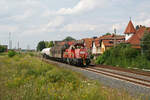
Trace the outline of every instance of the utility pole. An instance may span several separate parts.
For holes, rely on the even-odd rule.
[[[18,42],[18,51],[19,49],[19,40]]]
[[[141,48],[141,54],[143,57],[144,52],[142,47]],[[142,45],[143,47],[143,42],[144,42],[142,37],[141,42],[141,47]]]
[[[19,40],[18,42],[18,51],[19,49]]]
[[[114,47],[116,47],[116,28],[114,28]]]
[[[12,43],[11,36],[11,32],[9,32],[9,49],[12,49]]]
[[[27,50],[30,50],[30,45],[27,45]]]
[[[9,35],[8,46],[10,50],[10,41],[11,33],[9,31]]]

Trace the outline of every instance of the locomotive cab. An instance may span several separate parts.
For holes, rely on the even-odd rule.
[[[84,66],[82,65],[86,66],[90,64],[90,58],[89,60],[87,50],[84,46],[84,44],[77,43],[73,45],[72,45],[66,50],[64,54],[64,58],[66,58],[67,62],[67,63],[72,64],[79,65],[80,66]]]

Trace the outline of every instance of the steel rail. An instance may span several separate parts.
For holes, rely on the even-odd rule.
[[[102,69],[104,68],[98,68],[98,69],[95,67],[91,68],[97,70],[101,70],[101,71],[110,73],[122,76],[132,78],[137,80],[141,80],[147,82],[149,82],[150,84],[150,80],[147,80],[135,77],[123,74],[122,74],[115,72],[108,71],[104,70],[106,68]],[[116,71],[118,70],[113,70],[115,71]],[[128,73],[130,72],[125,72]],[[114,69],[110,69],[112,70]],[[122,70],[122,72],[123,72],[123,71]],[[133,74],[133,73],[132,72],[132,74]],[[142,75],[141,74],[141,76],[142,76]]]
[[[125,77],[114,74],[106,72],[100,71],[101,70],[97,70],[90,68],[85,68],[83,69],[91,72],[94,72],[98,74],[102,74],[106,76],[108,76],[122,80],[130,82],[136,84],[144,86],[150,88],[150,82],[149,84],[145,83],[143,82],[145,81],[139,80],[134,79],[136,78],[131,78],[129,77],[125,78]],[[136,80],[136,81],[135,82],[135,80]]]
[[[125,69],[116,67],[112,68],[112,66],[104,67],[106,66],[100,65],[95,65],[95,67],[103,68],[115,70],[124,72],[133,73],[134,74],[146,76],[150,77],[150,73],[149,73],[145,71],[141,71],[133,69]],[[93,66],[92,65],[92,67],[93,67]]]

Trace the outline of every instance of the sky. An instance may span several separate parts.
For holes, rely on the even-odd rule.
[[[144,25],[150,28],[150,15],[149,11],[150,7],[150,0],[0,0],[0,44],[8,44],[9,38],[9,34],[11,31],[11,39],[13,43],[13,48],[17,48],[17,43],[19,42],[21,48],[26,49],[27,47],[31,49],[35,49],[38,42],[43,40],[48,41],[61,40],[68,36],[71,36],[77,39],[87,38],[96,36],[98,37],[108,32],[112,33],[115,27],[117,30],[117,34],[123,34],[124,31],[131,17],[134,25]]]

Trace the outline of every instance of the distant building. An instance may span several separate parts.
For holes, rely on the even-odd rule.
[[[94,39],[92,38],[85,38],[81,40],[85,41],[84,42],[85,47],[90,50],[92,49],[92,43]]]
[[[92,45],[94,38],[85,38],[81,40],[85,41],[84,42],[84,45],[87,49],[88,50],[88,54],[91,55],[92,53]]]
[[[99,54],[100,54],[100,48],[101,50],[100,43],[100,38],[97,38],[93,40],[92,45],[92,54],[96,54],[94,55]]]
[[[127,40],[131,37],[136,33],[136,31],[133,24],[131,20],[130,20],[127,27],[126,28],[124,33],[125,35],[126,40]]]
[[[127,35],[126,39],[126,43],[127,43],[131,44],[133,48],[141,49],[139,48],[141,48],[140,44],[141,40],[144,35],[145,31],[146,31],[150,32],[150,27],[146,27],[141,25],[140,26],[136,31],[133,25],[131,19],[124,33],[125,34]]]
[[[93,42],[92,49],[92,54],[97,55],[103,54],[106,50],[118,44],[126,42],[125,41],[125,36],[123,35],[117,35],[111,34],[113,35],[105,35],[95,39]]]
[[[84,44],[85,46],[88,50],[90,54],[97,55],[103,54],[106,50],[116,45],[121,43],[125,43],[125,36],[123,35],[117,35],[111,34],[113,35],[104,35],[99,37],[89,38],[81,39],[84,40]]]

